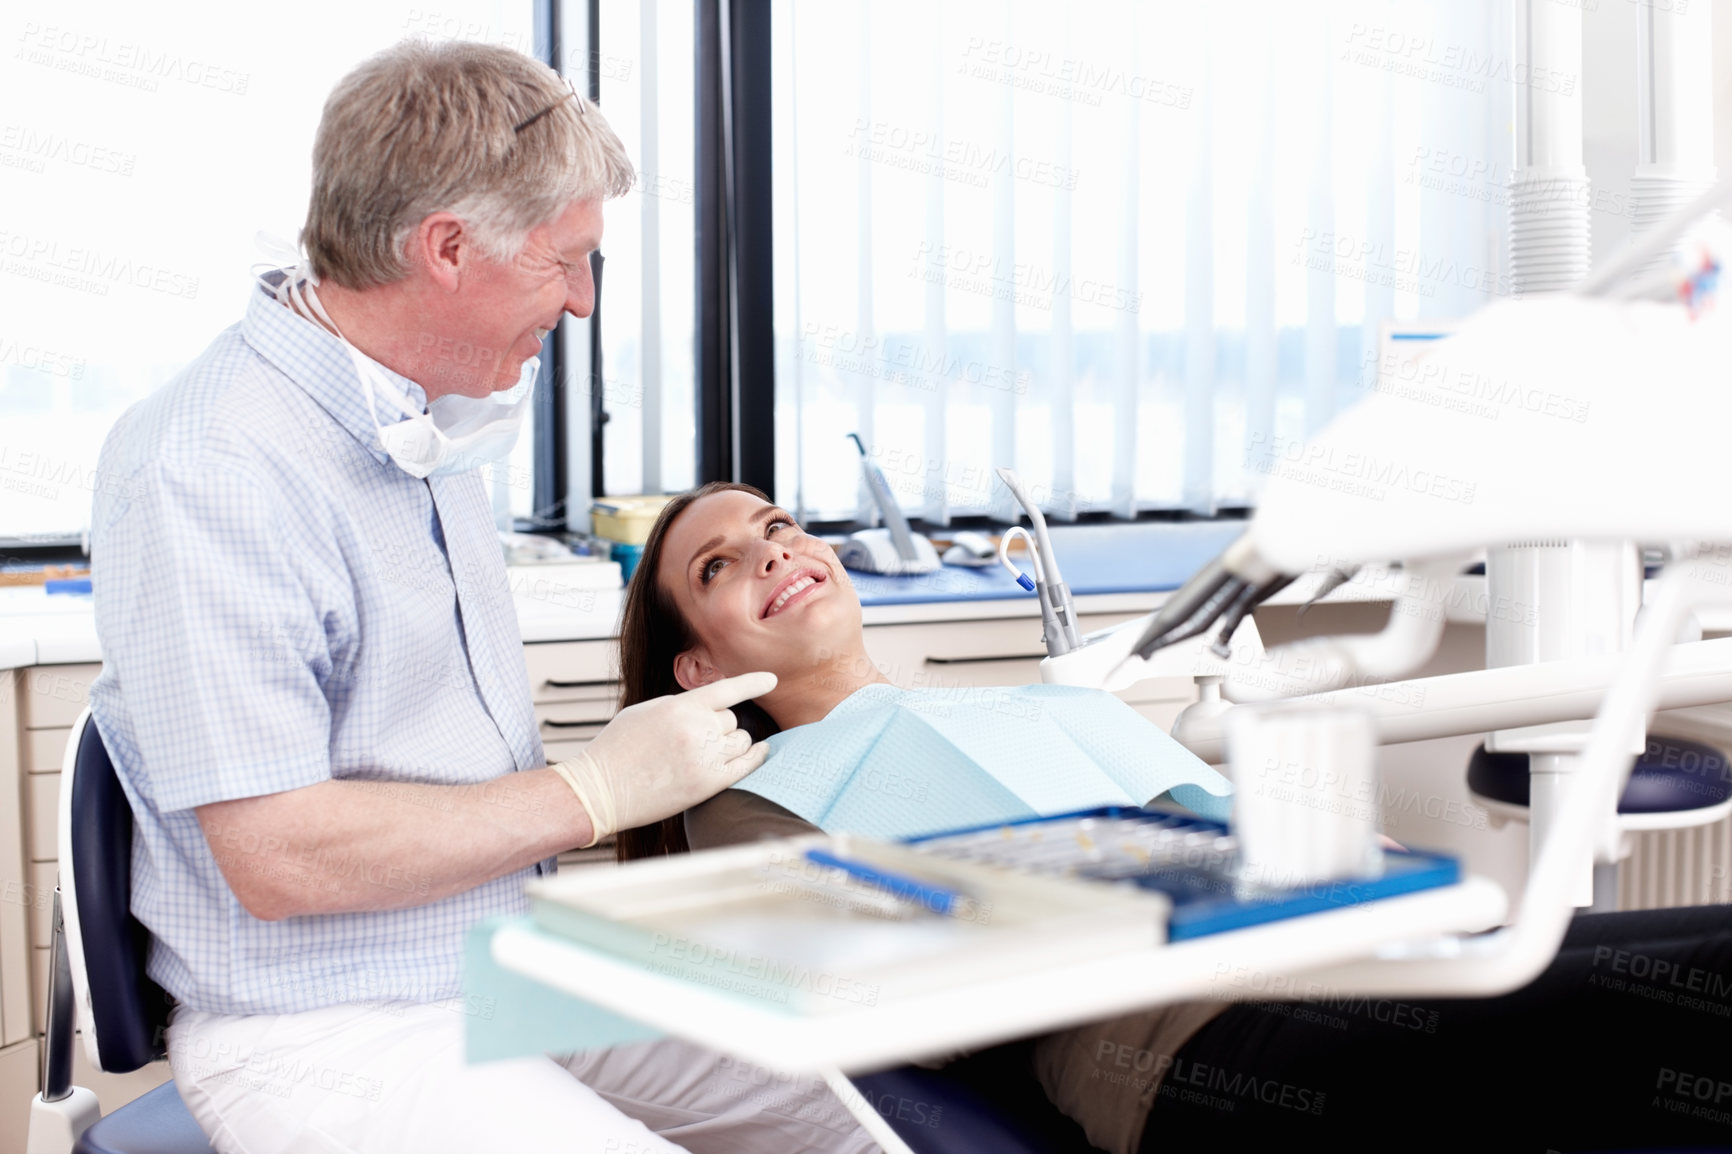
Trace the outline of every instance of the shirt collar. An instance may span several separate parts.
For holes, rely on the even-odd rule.
[[[373,413],[377,411],[378,425],[387,426],[408,418],[386,398],[377,398],[373,410],[369,409],[365,388],[344,343],[326,329],[278,302],[263,282],[252,293],[241,331],[246,342],[306,393],[383,464],[391,460],[379,443]],[[416,382],[375,361],[384,386],[398,391],[418,412],[427,410],[426,391]],[[272,284],[279,283],[284,271],[264,274]]]

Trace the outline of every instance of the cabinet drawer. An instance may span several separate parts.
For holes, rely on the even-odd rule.
[[[1018,655],[999,658],[956,658],[928,657],[906,682],[902,683],[904,688],[944,690],[978,686],[1020,686],[1040,683],[1040,657]]]
[[[39,1045],[32,1038],[0,1049],[0,1149],[10,1154],[21,1154],[26,1148],[27,1135],[30,1127],[30,1101],[39,1089]],[[111,1108],[107,1098],[101,1100],[104,1108]]]
[[[909,686],[928,669],[992,663],[1018,659],[1037,665],[1045,654],[1038,620],[1018,619],[874,626],[865,629],[866,648],[882,673],[897,685]],[[859,671],[838,668],[839,674]]]
[[[1000,666],[1007,675],[998,684],[1038,682],[1038,664],[1046,655],[1040,622],[1035,617],[954,622],[869,626],[865,631],[867,649],[884,674],[897,684],[911,684],[917,670],[960,670]],[[1091,614],[1078,617],[1079,632],[1085,634],[1133,620],[1138,614]],[[1036,671],[1033,677],[1011,678],[1032,669]]]
[[[28,823],[27,853],[30,860],[36,862],[51,862],[57,859],[57,814],[60,773],[28,774],[25,779],[26,819]]]
[[[98,664],[40,666],[29,669],[25,682],[23,718],[26,728],[70,727],[88,702],[88,689],[102,668]]]
[[[544,735],[555,734],[563,730],[567,731],[577,726],[602,726],[616,713],[616,699],[610,696],[604,699],[538,703],[535,707],[535,713]]]
[[[617,700],[617,642],[611,639],[587,641],[525,644],[524,651],[532,698],[537,703],[556,701],[608,699]]]
[[[877,666],[893,683],[906,688],[952,689],[973,686],[1012,686],[1040,684],[1040,661],[1046,656],[1038,622],[1024,618],[898,626],[871,626],[865,630],[867,648]],[[1186,702],[1194,697],[1194,684],[1189,676],[1149,679],[1118,692],[1119,698],[1133,704],[1145,702]],[[1091,614],[1078,617],[1079,633],[1086,634],[1136,619],[1140,614]]]
[[[68,728],[35,729],[27,730],[25,745],[27,759],[25,769],[32,773],[57,772],[62,768],[65,747],[72,731]]]

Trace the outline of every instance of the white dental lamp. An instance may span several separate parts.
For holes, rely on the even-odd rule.
[[[1155,612],[1042,662],[1043,681],[1117,688],[1171,670],[1161,650],[1224,624],[1222,651],[1239,619],[1288,579],[1311,572],[1398,561],[1408,580],[1383,635],[1301,641],[1320,658],[1304,701],[1347,701],[1372,713],[1383,743],[1548,726],[1595,717],[1590,734],[1569,736],[1575,750],[1533,794],[1536,847],[1518,924],[1481,939],[1443,943],[1399,962],[1371,962],[1338,971],[1351,989],[1480,994],[1521,986],[1549,961],[1591,876],[1592,860],[1616,860],[1615,806],[1652,710],[1732,701],[1732,639],[1674,644],[1695,605],[1732,596],[1732,494],[1725,480],[1725,438],[1732,425],[1732,310],[1686,306],[1675,299],[1676,276],[1625,287],[1626,279],[1732,195],[1732,184],[1706,193],[1669,217],[1590,278],[1580,292],[1498,302],[1480,311],[1424,354],[1432,395],[1375,392],[1306,441],[1298,467],[1273,473],[1246,533]],[[1599,639],[1544,661],[1406,682],[1420,693],[1367,696],[1342,687],[1404,676],[1429,658],[1442,625],[1441,598],[1464,560],[1483,548],[1493,565],[1527,565],[1538,598],[1559,587],[1579,591],[1557,626]],[[1176,724],[1174,736],[1208,760],[1223,760],[1223,706]],[[1640,586],[1635,544],[1664,544],[1674,557],[1625,645]],[[1223,687],[1228,700],[1268,697],[1234,657]],[[1556,565],[1499,551],[1551,540],[1570,543]],[[1492,420],[1481,410],[1437,402],[1475,390],[1505,398]],[[1724,225],[1701,234],[1725,256]],[[1607,577],[1571,584],[1571,566]]]

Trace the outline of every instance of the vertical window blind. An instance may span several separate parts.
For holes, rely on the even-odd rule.
[[[606,493],[673,492],[694,484],[695,265],[694,23],[692,6],[656,4],[653,0],[600,0],[599,104],[639,171],[635,194],[606,204],[600,329],[604,356],[601,380],[592,380],[586,348],[567,347],[568,407],[585,425],[573,444],[586,441],[590,393],[599,389],[608,420],[604,428],[603,487]],[[570,472],[577,492],[569,516],[580,525],[587,510],[588,465]],[[581,81],[588,60],[580,54],[566,61],[566,72]],[[576,27],[583,6],[568,4],[569,23]]]
[[[858,433],[909,513],[942,525],[957,516],[1017,516],[992,467],[1013,465],[1053,517],[1169,511],[1206,515],[1253,502],[1268,464],[1373,385],[1380,324],[1459,317],[1508,289],[1502,261],[1513,86],[1520,83],[1505,6],[1486,0],[1386,3],[1086,4],[779,1],[773,22],[778,498],[809,520],[873,519],[848,432]]]

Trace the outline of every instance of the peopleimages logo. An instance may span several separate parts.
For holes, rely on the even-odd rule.
[[[833,325],[806,322],[802,327],[800,342],[807,362],[845,372],[852,372],[934,393],[956,383],[1027,395],[1033,373],[1012,367],[1008,368],[975,358],[963,358],[944,349],[934,349],[905,338],[887,338],[870,333],[862,334]]]
[[[0,128],[0,163],[40,172],[51,161],[78,168],[121,176],[131,176],[137,160],[136,154],[51,132],[42,132],[14,123]],[[18,163],[13,163],[12,156],[17,157]]]
[[[979,187],[986,187],[992,177],[1007,176],[1034,184],[1069,190],[1075,189],[1079,175],[1074,168],[996,147],[989,147],[964,138],[946,137],[923,128],[910,128],[889,122],[856,118],[843,154]]]
[[[1324,1111],[1326,1095],[1320,1091],[1245,1072],[1105,1040],[1097,1042],[1094,1069],[1090,1078],[1143,1091],[1158,1082],[1161,1096],[1181,1097],[1204,1092],[1215,1099],[1199,1103],[1231,1111],[1234,1100],[1247,1100],[1320,1116]]]
[[[1446,501],[1472,504],[1476,490],[1476,483],[1433,470],[1367,452],[1351,451],[1258,430],[1250,436],[1245,463],[1247,468],[1289,480],[1314,485],[1382,502],[1391,490],[1402,490]]]
[[[189,300],[198,297],[199,279],[183,272],[135,260],[125,255],[84,245],[63,245],[59,240],[0,230],[0,256],[5,258],[4,271],[9,274],[106,296],[110,285],[119,284]]]
[[[1194,94],[1194,88],[1125,68],[1055,53],[1045,46],[1034,47],[1001,40],[970,37],[957,71],[974,79],[994,81],[1032,93],[1071,100],[1091,106],[1100,106],[1107,95],[1177,110],[1189,110]]]
[[[161,81],[173,81],[226,94],[245,96],[251,74],[169,50],[74,29],[27,21],[18,37],[22,46],[15,59],[151,92],[158,91]]]
[[[1502,414],[1519,412],[1581,424],[1588,421],[1591,410],[1591,401],[1489,373],[1477,364],[1456,364],[1449,358],[1446,346],[1422,356],[1394,348],[1366,356],[1362,363],[1361,383],[1374,391],[1490,420],[1498,420]]]
[[[1347,233],[1306,227],[1298,234],[1289,263],[1293,266],[1431,298],[1440,284],[1493,296],[1511,296],[1512,289],[1507,277],[1493,269],[1439,256],[1429,257],[1419,251]]]
[[[1471,45],[1439,41],[1428,33],[1419,33],[1355,21],[1338,56],[1340,61],[1478,93],[1486,92],[1488,80],[1566,96],[1576,92],[1579,78],[1575,73],[1540,67]]]
[[[989,250],[920,241],[910,276],[931,283],[1049,311],[1054,297],[1062,297],[1116,311],[1139,313],[1145,294],[1128,287],[1090,277],[1077,277],[1028,262],[1006,262],[998,253]]]

